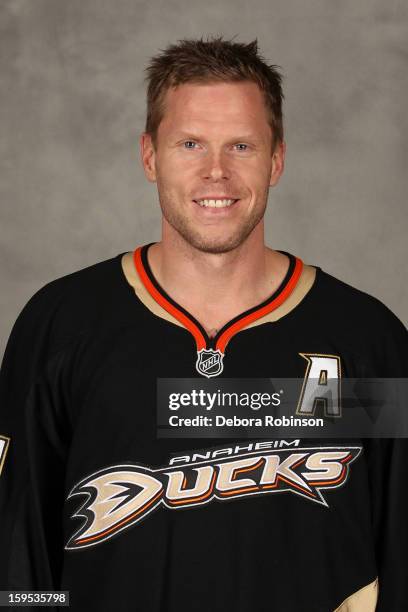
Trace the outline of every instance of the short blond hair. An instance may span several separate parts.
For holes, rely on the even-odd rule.
[[[198,83],[251,81],[257,83],[264,95],[273,137],[273,150],[283,139],[282,103],[284,96],[282,90],[282,75],[279,71],[280,66],[267,64],[264,58],[258,54],[258,39],[246,44],[224,39],[220,36],[198,39],[184,39],[168,46],[151,59],[145,70],[147,84],[147,108],[145,130],[151,137],[155,148],[157,144],[157,131],[164,114],[164,97],[169,89],[185,83]]]

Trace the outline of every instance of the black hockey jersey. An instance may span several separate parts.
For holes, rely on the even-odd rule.
[[[148,244],[49,282],[33,295],[16,319],[5,352],[0,375],[0,590],[68,590],[72,611],[127,612],[253,612],[398,612],[408,609],[408,532],[404,490],[408,474],[407,442],[402,439],[292,440],[245,438],[166,438],[157,436],[157,380],[167,378],[206,380],[305,376],[306,355],[336,359],[342,377],[408,377],[408,334],[401,322],[382,302],[288,253],[289,269],[280,286],[269,299],[234,318],[211,339],[197,320],[167,294],[155,279],[148,262]],[[320,502],[311,492],[324,487]]]

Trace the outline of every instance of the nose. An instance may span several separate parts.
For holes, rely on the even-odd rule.
[[[203,177],[207,180],[217,181],[230,178],[230,170],[227,161],[223,152],[209,152],[205,160],[203,170]]]

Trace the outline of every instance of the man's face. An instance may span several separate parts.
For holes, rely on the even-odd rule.
[[[164,104],[164,115],[157,132],[157,149],[153,147],[150,136],[144,133],[141,138],[141,154],[147,179],[157,182],[160,203],[167,231],[176,231],[192,246],[202,251],[216,253],[227,252],[241,245],[263,218],[267,202],[269,186],[276,184],[283,170],[285,147],[283,142],[272,153],[272,133],[262,92],[254,82],[246,81],[233,83],[184,84],[167,92]]]

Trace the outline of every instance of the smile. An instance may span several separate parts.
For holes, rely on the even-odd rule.
[[[201,206],[204,207],[219,208],[223,208],[231,206],[233,204],[239,200],[237,199],[224,199],[219,198],[215,199],[197,199],[193,201],[197,203]]]

